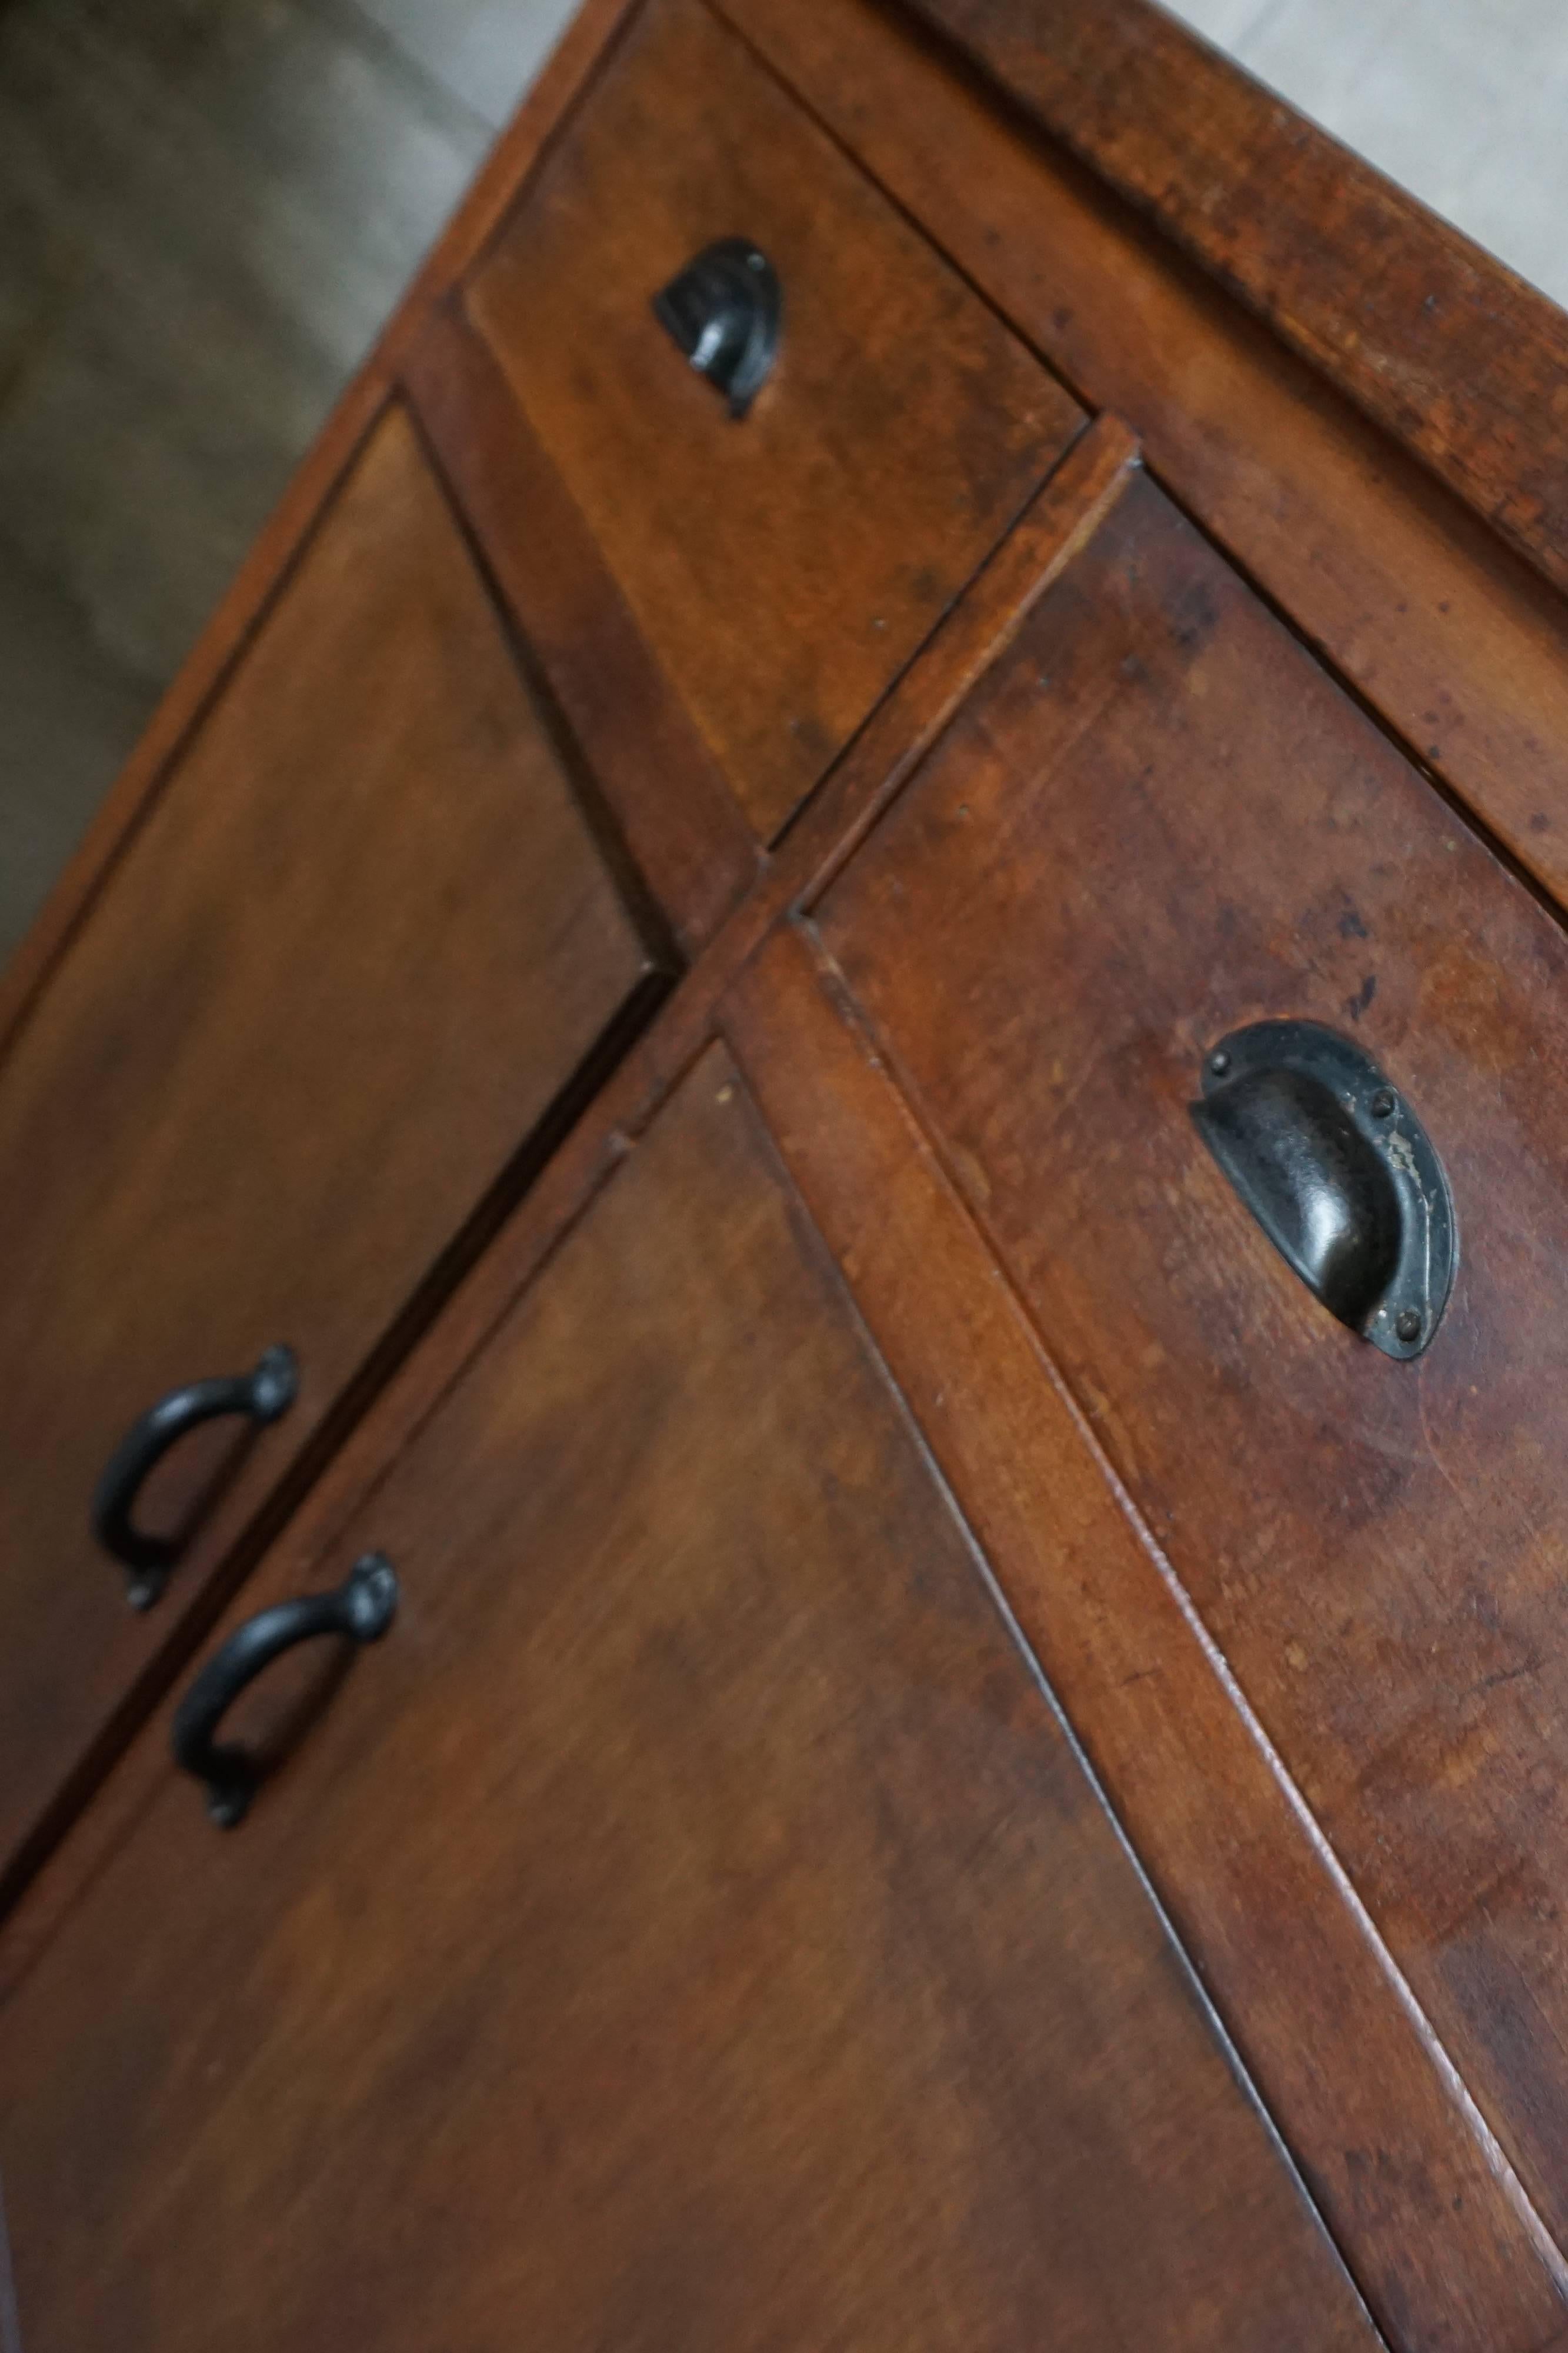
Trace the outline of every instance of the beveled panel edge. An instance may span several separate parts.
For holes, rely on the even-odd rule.
[[[838,968],[807,922],[775,932],[720,1008],[721,1027],[890,1371],[1221,2019],[1388,2341],[1410,2353],[1543,2353],[1568,2312],[1568,2264],[1041,1339]]]

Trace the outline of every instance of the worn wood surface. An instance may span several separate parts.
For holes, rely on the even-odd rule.
[[[37,2347],[112,2342],[119,2348],[493,2346],[865,2348],[1158,2343],[1174,2353],[1373,2347],[1378,2339],[1045,1696],[994,1607],[971,1552],[723,1057],[709,1055],[347,1538],[390,1547],[405,1582],[399,1622],[346,1681],[235,1836],[216,1834],[174,1777],[0,2020],[6,2099],[0,2128],[23,2324]],[[275,1685],[253,1698],[250,1736],[283,1704]]]
[[[707,1037],[716,999],[782,912],[835,869],[958,706],[965,692],[1013,639],[1025,617],[1135,476],[1136,453],[1123,427],[1107,417],[1081,435],[956,609],[902,679],[661,1015],[541,1170],[532,1187],[355,1431],[346,1434],[334,1466],[295,1507],[289,1525],[302,1543],[325,1542],[389,1454],[405,1442],[610,1169]],[[82,1820],[46,1873],[47,1893],[0,1939],[0,1987],[26,1963],[44,1923],[74,1902],[77,1890],[138,1809],[135,1798],[126,1817],[103,1799]],[[73,1805],[86,1798],[135,1728],[130,1715],[99,1748],[73,1794]],[[147,1664],[137,1688],[137,1709],[153,1706],[178,1662],[167,1647]],[[29,1873],[45,1866],[49,1842],[35,1841],[26,1861]]]
[[[1005,123],[983,94],[956,81],[931,48],[911,41],[885,12],[846,0],[800,9],[786,0],[723,0],[727,14],[1092,406],[1108,403],[1137,427],[1151,465],[1388,723],[1549,889],[1568,897],[1568,665],[1563,601],[1455,497],[1105,188],[1026,128]]]
[[[960,44],[1057,138],[1131,199],[1522,551],[1561,586],[1568,581],[1568,315],[1466,237],[1145,0],[1095,0],[1095,5],[1041,5],[1041,0],[905,0],[911,11]]]
[[[763,839],[776,834],[971,575],[1082,422],[1079,409],[697,0],[649,0],[595,94],[468,286],[466,302],[621,583],[629,604]],[[780,271],[785,309],[779,364],[742,425],[685,362],[651,312],[651,297],[717,236],[751,236]]]
[[[1568,2325],[1568,2271],[1302,1805],[1300,1796],[1147,1535],[1118,1495],[1099,1442],[1041,1349],[1036,1332],[852,1012],[835,971],[788,930],[776,933],[720,1007],[721,1025],[873,1335],[1056,1691],[1389,2341],[1408,2353],[1538,2353]]]
[[[426,332],[409,345],[398,375],[532,657],[547,677],[592,767],[595,786],[689,956],[703,944],[760,871],[755,838],[719,765],[649,651],[580,512],[521,411],[489,349],[456,307],[435,314]]]
[[[647,995],[654,972],[405,417],[384,420],[283,599],[150,817],[8,1060],[0,1102],[0,1342],[13,1371],[0,1423],[1,1822],[7,1856],[100,1735],[262,1495],[307,1443],[493,1186],[522,1180],[531,1135]],[[300,1400],[259,1442],[158,1612],[132,1619],[118,1568],[96,1553],[87,1526],[93,1483],[117,1440],[157,1397],[196,1377],[245,1370],[279,1340],[301,1358]],[[197,1509],[212,1451],[195,1442],[172,1460],[146,1514],[178,1527]]]
[[[1562,2151],[1568,2143],[1567,1993],[1558,1916],[1568,1830],[1559,1527],[1568,1499],[1560,1421],[1568,1368],[1568,1203],[1561,1174],[1568,1107],[1568,946],[1558,925],[1497,865],[1146,480],[1131,490],[823,905],[822,929],[1080,1403],[1486,2115],[1560,2241],[1568,2226]],[[1251,1018],[1306,1015],[1357,1035],[1407,1092],[1447,1166],[1458,1206],[1461,1271],[1445,1325],[1418,1366],[1391,1364],[1319,1308],[1232,1194],[1186,1117],[1205,1046]]]

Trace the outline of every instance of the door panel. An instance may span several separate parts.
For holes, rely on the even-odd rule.
[[[710,1052],[340,1541],[343,1559],[374,1542],[396,1558],[405,1589],[398,1622],[353,1668],[237,1832],[218,1833],[174,1777],[72,1905],[0,2018],[1,2144],[29,2353],[110,2343],[117,2351],[505,2348],[1371,2348],[1376,2337],[1049,1704],[1019,1652],[731,1066]],[[257,1687],[242,1730],[253,1740],[297,1700],[284,1681]]]
[[[1563,1641],[1562,1530],[1568,1520],[1568,951],[1562,932],[1147,480],[1051,593],[819,913],[823,937],[1117,1465],[1559,2241],[1568,2230],[1568,1989],[1560,1923],[1568,1841],[1568,1655]],[[1218,1039],[1256,1020],[1306,1018],[1364,1047],[1388,1078],[1392,1152],[1408,1105],[1445,1161],[1458,1210],[1460,1271],[1447,1311],[1424,1355],[1393,1362],[1320,1306],[1232,1189],[1188,1116]]]
[[[526,1159],[531,1132],[647,1006],[655,972],[407,420],[395,409],[377,428],[258,636],[121,859],[0,1073],[0,1857],[23,1836],[120,1706],[247,1514],[301,1451],[489,1188]],[[167,1390],[202,1377],[243,1373],[278,1342],[298,1354],[300,1399],[247,1451],[222,1423],[170,1457],[142,1517],[196,1535],[163,1602],[143,1620],[127,1610],[124,1575],[92,1545],[89,1510],[97,1475],[129,1425]]]

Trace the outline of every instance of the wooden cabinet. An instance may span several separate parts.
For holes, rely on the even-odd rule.
[[[623,893],[406,415],[394,408],[374,427],[238,665],[121,849],[6,1061],[0,1099],[0,1333],[10,1370],[0,1423],[0,1828],[8,1854],[26,1844],[269,1492],[310,1454],[471,1219],[494,1217],[595,1069],[646,1012],[658,986],[658,944]],[[96,1482],[129,1427],[167,1392],[205,1377],[242,1374],[279,1344],[298,1359],[299,1396],[268,1429],[226,1419],[172,1451],[138,1507],[142,1523],[189,1538],[162,1602],[141,1617],[127,1607],[125,1574],[94,1546],[89,1514]]]
[[[1376,2336],[1045,1694],[975,1571],[973,1554],[788,1186],[731,1064],[710,1050],[332,1551],[384,1546],[401,1574],[400,1609],[237,1836],[213,1834],[189,1786],[165,1787],[0,2022],[5,2165],[20,2301],[39,2346],[1016,2346],[1045,2325],[1063,2350],[1121,2342],[1370,2349]]]
[[[0,1948],[0,2164],[28,2353],[142,2347],[955,2347],[1556,2353],[1568,2347],[1562,1685],[1563,941],[1568,442],[1539,387],[1568,344],[1561,318],[1136,0],[1030,12],[1005,0],[593,0],[342,410],[0,998],[5,1393],[0,1746],[12,1855]],[[164,1389],[294,1349],[300,1395],[267,1429],[216,1422],[169,1451],[136,1510],[187,1539],[163,1599],[139,1617],[87,1535],[93,1482],[116,1439]],[[725,239],[778,276],[777,346],[744,411],[703,375],[766,322],[730,284],[686,356],[656,300]],[[1193,1113],[1280,1024],[1308,1025],[1343,1079],[1247,1097],[1251,1160],[1216,1157]],[[1388,1255],[1452,1200],[1459,1254],[1409,1324]],[[1383,308],[1335,292],[1349,218],[1385,239]],[[331,1597],[378,1554],[397,1581],[391,1625]]]

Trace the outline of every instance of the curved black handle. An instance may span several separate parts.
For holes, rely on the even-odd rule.
[[[774,364],[781,330],[783,301],[781,283],[766,256],[747,237],[726,237],[708,246],[653,299],[654,312],[693,367],[727,397],[732,417],[742,418]]]
[[[377,1552],[361,1557],[341,1588],[275,1605],[241,1625],[205,1665],[176,1710],[171,1735],[176,1765],[205,1785],[209,1814],[222,1828],[235,1827],[247,1810],[259,1779],[258,1768],[244,1749],[219,1744],[216,1737],[223,1716],[238,1695],[282,1653],[303,1641],[327,1636],[345,1637],[361,1645],[379,1641],[392,1624],[398,1602],[398,1582],[390,1563]]]
[[[1311,1021],[1275,1020],[1257,1023],[1222,1039],[1205,1060],[1202,1100],[1190,1107],[1204,1140],[1237,1194],[1288,1262],[1334,1315],[1392,1358],[1413,1359],[1429,1345],[1448,1300],[1457,1261],[1457,1228],[1447,1176],[1421,1123],[1359,1042]]]
[[[221,1417],[244,1416],[261,1426],[279,1419],[295,1400],[299,1385],[298,1364],[289,1347],[268,1347],[251,1374],[202,1380],[169,1393],[141,1418],[114,1451],[99,1482],[92,1510],[93,1531],[100,1544],[132,1573],[127,1596],[136,1609],[148,1609],[161,1595],[167,1574],[180,1556],[183,1542],[138,1529],[132,1517],[136,1499],[147,1477],[170,1449],[198,1424]]]

